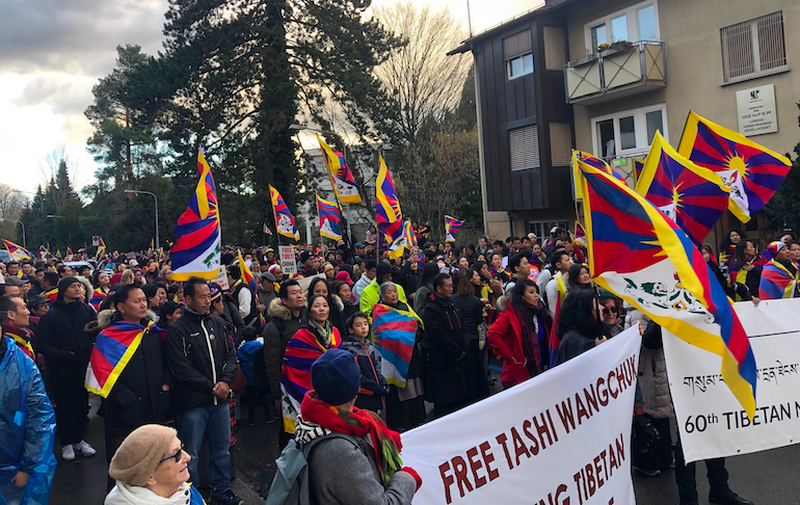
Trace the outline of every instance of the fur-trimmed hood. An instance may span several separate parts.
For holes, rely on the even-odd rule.
[[[112,319],[116,311],[112,309],[107,309],[99,312],[98,315],[97,320],[89,322],[84,328],[84,332],[92,338],[96,338],[98,334],[112,323]],[[156,321],[157,317],[154,311],[149,308],[146,312],[146,318],[152,321]]]

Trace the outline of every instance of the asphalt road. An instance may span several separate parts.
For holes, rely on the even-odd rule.
[[[800,505],[800,445],[788,447],[727,459],[726,465],[730,475],[729,485],[738,494],[753,501],[757,505]],[[99,403],[93,398],[88,430],[88,441],[99,451],[93,458],[79,458],[69,464],[60,460],[60,446],[55,446],[59,460],[50,501],[50,505],[101,505],[106,493],[107,471],[103,439],[103,420],[95,415]],[[236,477],[232,486],[235,492],[244,499],[247,505],[262,505],[274,472],[274,459],[277,455],[278,443],[277,438],[279,423],[267,425],[260,411],[258,421],[255,427],[240,425],[238,441],[235,448]],[[638,505],[677,505],[679,501],[673,471],[669,470],[658,477],[648,478],[635,473],[634,482]],[[708,487],[703,463],[697,465],[699,504],[707,503]]]

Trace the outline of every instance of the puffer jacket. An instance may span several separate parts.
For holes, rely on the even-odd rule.
[[[352,335],[348,335],[343,342],[343,348],[354,355],[361,371],[360,388],[359,394],[356,400],[355,407],[376,411],[384,407],[382,398],[388,394],[389,387],[388,383],[381,373],[381,364],[376,358],[374,345],[367,339],[360,341]]]
[[[661,327],[654,322],[650,322],[643,336],[643,343],[640,356],[638,372],[639,380],[638,384],[641,390],[644,403],[644,409],[646,413],[657,419],[663,419],[675,416],[670,391],[666,364],[662,342]]]
[[[223,318],[210,314],[198,314],[186,308],[182,316],[168,326],[166,341],[168,363],[175,379],[175,393],[176,407],[179,413],[193,408],[218,404],[219,400],[212,392],[216,383],[221,381],[230,384],[234,383],[237,364],[236,351],[233,340],[227,329]]]
[[[90,305],[79,302],[65,303],[62,298],[57,298],[51,309],[41,317],[39,325],[33,341],[34,348],[45,356],[48,369],[58,377],[83,378],[93,346],[92,340],[84,333],[84,326],[96,318],[96,314]]]

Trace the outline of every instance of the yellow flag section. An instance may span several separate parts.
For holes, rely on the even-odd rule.
[[[589,269],[597,284],[620,296],[664,328],[690,344],[722,357],[722,377],[751,419],[755,411],[756,377],[756,363],[743,328],[722,288],[714,277],[699,251],[684,232],[652,204],[629,188],[616,182],[605,172],[580,163],[582,169],[587,241],[589,253]]]
[[[379,231],[387,241],[390,258],[394,259],[402,256],[406,245],[404,233],[403,219],[398,197],[390,174],[382,156],[379,156],[380,166],[376,182],[376,194],[377,198],[376,213],[376,219]]]
[[[754,214],[764,206],[774,194],[788,173],[791,163],[789,159],[750,140],[741,134],[714,123],[690,111],[678,148],[679,153],[696,164],[718,173],[725,184],[731,188],[729,206],[729,210],[743,222],[748,222]]]

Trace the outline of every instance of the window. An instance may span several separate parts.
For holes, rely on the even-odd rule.
[[[785,46],[784,28],[782,12],[780,11],[721,29],[721,37],[723,64],[724,82],[734,82],[785,70],[787,65]]]
[[[650,106],[636,109],[621,111],[609,115],[592,118],[593,142],[593,151],[595,155],[605,158],[628,157],[646,154],[657,130],[668,139],[665,103]]]
[[[553,122],[549,124],[550,140],[551,166],[567,166],[570,164],[572,147],[570,123],[561,123]]]
[[[532,40],[530,29],[503,40],[504,58],[506,62],[507,75],[507,79],[512,79],[533,72]]]
[[[562,70],[567,61],[564,30],[557,27],[543,26],[543,32],[545,59],[545,68],[549,70]]]
[[[550,238],[550,231],[555,227],[563,227],[566,231],[570,229],[568,221],[564,220],[562,221],[530,222],[528,224],[528,233],[534,233],[536,236],[540,244],[542,244]]]
[[[540,167],[538,132],[538,125],[531,125],[520,128],[509,130],[509,141],[511,170],[514,171]]]
[[[621,41],[660,40],[658,17],[657,1],[650,0],[632,6],[620,11],[614,12],[605,17],[584,25],[586,48],[588,53],[596,53],[600,44],[610,44]]]

